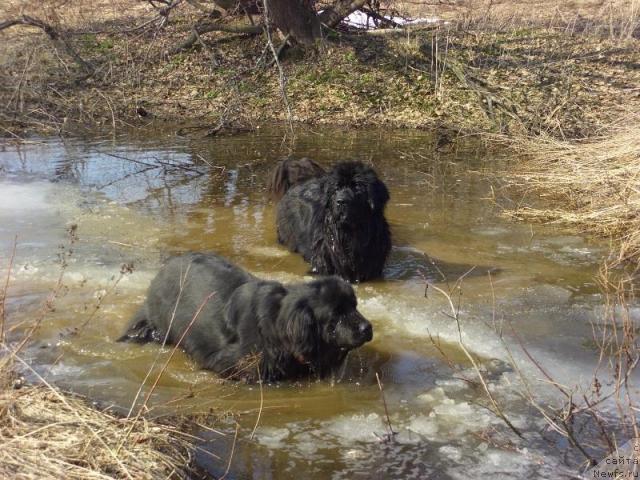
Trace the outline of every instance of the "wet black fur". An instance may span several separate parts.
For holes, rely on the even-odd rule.
[[[355,293],[350,285],[337,277],[324,277],[311,282],[287,285],[259,279],[215,254],[191,253],[170,259],[151,283],[145,303],[133,318],[125,334],[118,340],[142,343],[152,341],[179,344],[201,367],[215,371],[226,377],[255,380],[260,377],[267,380],[292,379],[309,375],[324,377],[338,369],[349,351],[372,339],[372,326],[357,310]]]
[[[377,176],[374,170],[360,162],[341,162],[328,172],[320,175],[309,172],[312,177],[288,188],[277,205],[277,225],[278,241],[293,251],[300,253],[311,264],[313,272],[321,274],[335,274],[351,282],[365,281],[382,276],[383,268],[391,247],[391,237],[389,227],[384,215],[385,206],[389,199],[389,194],[385,185]],[[286,172],[301,168],[289,159],[276,166],[273,178],[288,178]],[[303,177],[297,170],[295,175]]]

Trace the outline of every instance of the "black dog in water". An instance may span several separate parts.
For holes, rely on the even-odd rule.
[[[321,167],[310,159],[304,158],[300,160],[288,159],[280,162],[273,173],[269,187],[272,196],[279,201],[277,208],[277,225],[278,241],[294,251],[302,254],[306,261],[311,262],[313,273],[326,274],[336,274],[352,282],[364,281],[381,276],[385,262],[391,247],[391,237],[388,224],[384,216],[385,205],[389,199],[389,193],[385,185],[377,176],[374,170],[360,162],[341,162],[325,174]]]
[[[142,343],[152,341],[178,344],[202,366],[230,378],[240,378],[251,381],[260,378],[267,380],[291,379],[311,374],[323,377],[338,369],[349,352],[372,339],[372,326],[356,309],[357,302],[352,286],[337,277],[321,278],[308,283],[285,285],[277,282],[261,280],[214,254],[192,253],[170,259],[151,283],[145,303],[133,318],[126,332],[119,340]]]

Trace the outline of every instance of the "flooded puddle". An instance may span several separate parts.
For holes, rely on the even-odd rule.
[[[460,478],[492,476],[499,478],[557,478],[568,471],[558,450],[533,439],[528,450],[503,448],[486,439],[494,429],[504,430],[504,423],[491,412],[480,384],[464,380],[478,378],[457,342],[459,333],[447,299],[432,286],[425,295],[425,280],[452,294],[465,347],[476,357],[492,392],[514,425],[523,432],[535,432],[544,426],[520,395],[521,377],[510,365],[512,355],[541,398],[554,399],[554,390],[540,381],[540,372],[528,359],[511,331],[517,331],[529,354],[559,382],[570,385],[589,381],[597,357],[589,339],[603,301],[593,278],[607,247],[551,228],[512,223],[502,218],[483,171],[499,175],[506,161],[464,144],[447,154],[435,151],[436,138],[429,133],[331,130],[302,132],[291,151],[279,132],[263,129],[253,134],[225,138],[189,139],[161,132],[142,132],[114,138],[47,139],[17,148],[7,143],[0,153],[0,248],[3,280],[16,234],[17,246],[7,303],[12,338],[17,339],[36,321],[42,321],[34,343],[22,352],[39,375],[64,387],[128,411],[160,349],[158,345],[115,344],[163,260],[172,254],[195,249],[218,252],[256,275],[285,282],[307,278],[308,265],[276,243],[275,209],[265,193],[266,178],[275,161],[285,155],[310,156],[326,166],[342,158],[371,162],[392,193],[387,212],[395,244],[382,280],[356,286],[360,309],[374,324],[374,341],[350,355],[341,381],[257,386],[222,383],[212,373],[201,371],[180,351],[174,356],[148,403],[159,412],[208,412],[219,417],[219,432],[199,432],[209,440],[198,461],[214,475],[224,474],[232,449],[233,455],[227,478],[245,479],[324,478]],[[375,376],[377,371],[383,383],[388,419]],[[51,292],[56,292],[51,309],[41,307]],[[134,272],[121,274],[121,264],[133,264]],[[397,433],[393,442],[385,442],[390,426]],[[160,357],[156,373],[167,358],[168,349]],[[70,239],[69,226],[75,225],[76,240]]]

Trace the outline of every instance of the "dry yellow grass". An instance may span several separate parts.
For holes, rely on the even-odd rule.
[[[125,22],[141,15],[151,16],[155,14],[154,10],[148,2],[132,2],[128,0],[69,0],[65,1],[51,0],[5,0],[0,7],[0,18],[4,20],[24,15],[35,16],[49,24],[67,29],[82,27],[87,28],[99,22],[104,23],[110,23]]]
[[[561,29],[565,29],[571,32],[586,31],[599,34],[614,40],[624,40],[633,37],[640,25],[640,0],[529,0],[525,2],[514,0],[458,0],[454,2],[432,2],[421,0],[389,0],[381,2],[385,7],[397,9],[399,13],[414,17],[427,16],[437,16],[475,30],[487,28],[505,29],[532,26]]]
[[[181,434],[178,429],[147,420],[143,417],[126,419],[90,405],[84,399],[61,391],[41,378],[39,385],[24,385],[14,374],[13,363],[5,346],[0,366],[0,478],[30,480],[55,478],[68,480],[103,479],[169,479],[188,478],[192,450],[186,435]]]
[[[537,194],[545,199],[543,205],[520,207],[509,211],[508,214],[520,218],[562,224],[612,239],[619,251],[614,263],[637,262],[640,258],[640,118],[634,116],[611,128],[609,132],[582,142],[561,141],[548,138],[539,138],[511,141],[512,145],[523,155],[524,162],[515,166],[510,180],[525,191]]]

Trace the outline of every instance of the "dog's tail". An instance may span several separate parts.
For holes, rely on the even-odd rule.
[[[150,324],[147,318],[145,305],[138,310],[138,311],[131,320],[125,333],[121,337],[117,339],[117,342],[145,343],[157,340],[158,336],[158,332],[156,328]]]
[[[299,159],[289,158],[280,161],[273,171],[268,186],[268,190],[272,198],[276,201],[283,197],[288,190],[293,186],[315,177],[323,175],[326,171],[317,163],[308,157],[304,157]]]

